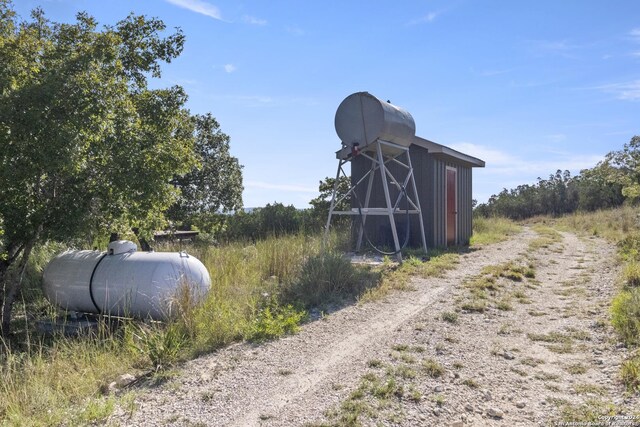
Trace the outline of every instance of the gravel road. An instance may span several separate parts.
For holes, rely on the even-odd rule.
[[[627,350],[618,344],[608,322],[608,308],[615,289],[618,270],[614,248],[599,238],[582,238],[562,232],[562,241],[547,247],[532,248],[531,242],[539,236],[527,227],[522,233],[505,242],[486,246],[462,255],[458,266],[440,278],[413,278],[413,291],[396,292],[382,301],[349,306],[304,326],[298,334],[261,345],[239,343],[185,364],[175,378],[156,388],[140,388],[136,398],[137,409],[130,415],[118,410],[109,422],[116,425],[181,426],[267,426],[334,425],[356,413],[362,425],[526,426],[547,425],[572,407],[614,404],[628,414],[640,407],[639,398],[626,396],[617,374]],[[535,267],[535,279],[504,285],[513,287],[502,309],[492,307],[483,312],[461,312],[460,305],[469,292],[464,283],[480,275],[484,268],[511,262]],[[368,380],[394,381],[396,389],[392,396],[365,392]],[[444,368],[442,375],[431,375],[424,367],[431,360]],[[456,313],[458,318],[444,321],[442,314]]]

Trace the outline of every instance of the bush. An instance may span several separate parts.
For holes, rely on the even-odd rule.
[[[308,314],[304,311],[295,309],[292,305],[280,306],[276,303],[272,301],[261,310],[249,329],[246,338],[247,340],[252,341],[259,342],[277,338],[286,334],[296,333],[299,329],[299,325]]]
[[[352,265],[350,261],[339,254],[330,252],[323,252],[308,259],[304,264],[298,280],[284,292],[288,301],[299,301],[306,306],[314,306],[347,296],[354,296],[366,289],[371,282],[370,277],[365,270],[360,270]]]
[[[640,234],[636,233],[628,235],[618,242],[619,251],[623,259],[632,261],[633,260],[640,260]]]
[[[633,288],[628,290],[620,292],[613,300],[611,309],[612,317],[612,324],[624,342],[628,345],[636,345],[640,344],[640,288]]]
[[[624,269],[622,276],[625,286],[629,288],[634,287],[640,287],[640,263],[636,262],[637,261],[632,261],[627,264]]]
[[[636,353],[636,354],[622,363],[621,374],[622,380],[626,387],[629,392],[640,391],[640,353]]]

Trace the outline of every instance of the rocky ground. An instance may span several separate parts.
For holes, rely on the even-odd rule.
[[[298,334],[261,345],[240,343],[185,364],[176,377],[156,388],[139,388],[133,412],[119,410],[109,422],[119,425],[264,426],[377,425],[511,426],[560,425],[558,421],[582,421],[609,407],[632,417],[640,407],[640,397],[626,395],[617,373],[627,350],[617,343],[608,321],[608,311],[618,272],[614,248],[599,238],[580,238],[567,232],[556,236],[555,242],[542,240],[536,232],[528,228],[510,240],[461,254],[458,266],[440,278],[414,278],[412,291],[397,292],[381,301],[349,306],[305,325]],[[635,425],[619,417],[608,425]],[[481,312],[478,303],[487,305]]]

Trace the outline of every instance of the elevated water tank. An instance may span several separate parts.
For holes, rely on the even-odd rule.
[[[127,241],[110,242],[107,252],[81,250],[67,251],[59,255],[50,262],[45,269],[43,277],[44,295],[53,303],[64,309],[73,311],[162,320],[170,314],[171,306],[181,286],[188,286],[196,302],[204,298],[210,287],[210,277],[206,268],[198,259],[183,252],[137,252],[135,243]]]
[[[412,145],[415,135],[415,123],[410,113],[399,107],[379,99],[367,92],[359,92],[350,95],[342,101],[337,110],[335,117],[335,125],[336,131],[344,145],[351,147],[355,142],[362,149],[379,139],[405,146]]]

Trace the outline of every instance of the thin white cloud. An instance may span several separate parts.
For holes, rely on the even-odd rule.
[[[237,67],[235,65],[231,64],[225,64],[224,67],[225,72],[228,73],[232,73],[237,70]]]
[[[285,31],[296,36],[301,36],[305,34],[305,31],[300,28],[301,27],[295,26],[287,26],[286,28],[285,26]]]
[[[263,26],[267,24],[267,20],[262,19],[252,16],[248,15],[244,15],[242,18],[243,22],[253,25]]]
[[[483,71],[479,74],[484,77],[490,77],[509,73],[515,70],[515,68],[510,68],[508,69],[488,70]]]
[[[455,150],[465,153],[483,160],[489,165],[510,165],[517,161],[517,159],[509,154],[495,149],[467,142],[462,142],[460,143],[452,144],[448,145]]]
[[[630,31],[629,34],[632,37],[640,41],[640,26],[639,28],[635,28]]]
[[[249,181],[244,184],[245,188],[266,189],[283,191],[288,192],[311,193],[318,193],[318,189],[316,188],[302,186],[298,185],[280,184],[276,184],[259,181]]]
[[[175,5],[199,14],[200,14],[219,20],[223,20],[219,9],[215,6],[211,4],[201,0],[165,0],[168,2]]]
[[[633,81],[620,83],[615,83],[598,86],[594,88],[600,90],[604,92],[613,94],[616,98],[621,100],[636,101],[640,101],[640,80]]]
[[[433,22],[440,14],[439,12],[432,11],[423,16],[420,17],[412,20],[407,23],[407,25],[411,25],[410,26]]]
[[[576,59],[580,57],[576,54],[580,51],[591,46],[586,44],[582,45],[572,43],[566,39],[564,40],[531,40],[529,42],[532,47],[533,51],[540,55],[557,55],[569,59]]]
[[[512,176],[525,178],[529,176],[533,181],[537,177],[547,178],[549,174],[553,173],[557,170],[569,170],[576,175],[580,170],[593,167],[603,159],[603,155],[567,153],[556,152],[554,158],[538,159],[525,159],[493,148],[471,143],[463,142],[449,145],[452,148],[486,161],[486,168],[479,170],[484,175],[507,177]]]
[[[550,140],[554,142],[560,142],[566,140],[566,135],[561,133],[557,133],[559,134],[554,134],[546,135],[546,137]]]

